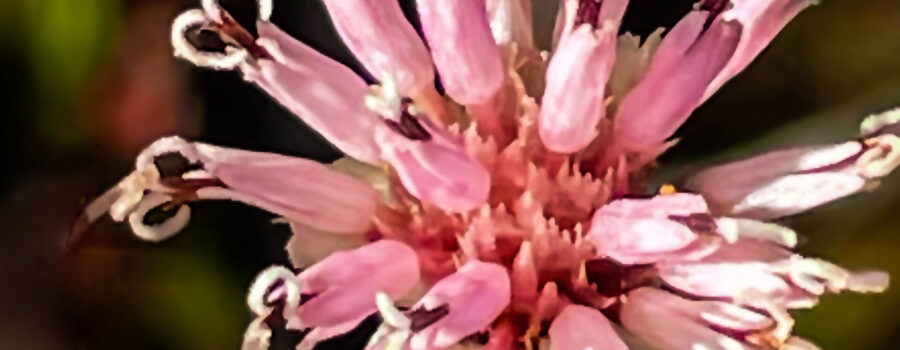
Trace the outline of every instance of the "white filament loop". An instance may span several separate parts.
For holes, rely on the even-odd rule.
[[[270,293],[274,294],[276,293],[283,294],[285,302],[283,310],[285,319],[290,319],[290,313],[300,305],[300,287],[299,282],[293,272],[282,266],[273,266],[260,273],[252,285],[248,294],[247,303],[250,308],[256,315],[265,316],[272,308],[269,304],[272,299]],[[283,286],[273,291],[271,287],[279,281],[283,282]]]
[[[145,225],[143,221],[146,214],[151,210],[172,201],[172,198],[167,195],[153,192],[145,196],[127,218],[134,234],[141,239],[152,242],[160,242],[173,236],[182,230],[187,224],[190,218],[190,208],[186,205],[179,205],[175,215],[169,218],[165,222],[154,225]]]
[[[405,314],[396,307],[390,296],[382,292],[376,293],[376,306],[384,322],[370,339],[367,348],[379,348],[387,350],[399,350],[404,348],[404,345],[412,333],[410,329],[412,322]]]
[[[222,14],[221,7],[218,2],[218,0],[201,0],[201,7],[209,19],[215,22],[220,23],[222,22]]]
[[[265,316],[260,316],[253,320],[247,328],[244,334],[241,350],[265,350],[269,349],[269,345],[272,333],[271,329],[265,324]]]
[[[268,22],[270,19],[273,12],[273,0],[257,0],[258,8],[258,20],[261,21]]]
[[[157,171],[154,163],[154,159],[159,156],[169,153],[177,153],[182,156],[190,163],[198,163],[200,160],[200,156],[194,144],[183,139],[177,136],[169,136],[158,139],[144,149],[136,158],[136,169],[140,171],[148,171],[150,170]]]
[[[763,292],[754,289],[745,292],[735,298],[737,303],[759,308],[767,312],[775,323],[776,327],[770,331],[772,336],[782,342],[786,341],[790,337],[795,321],[785,309],[774,302],[766,296]]]
[[[186,35],[190,29],[213,22],[208,16],[216,16],[216,12],[211,13],[207,11],[199,9],[192,9],[182,13],[174,20],[171,35],[171,40],[174,50],[174,55],[184,59],[198,66],[220,70],[230,70],[234,69],[247,60],[249,56],[248,50],[242,48],[226,47],[224,54],[200,51],[188,41]],[[205,3],[212,0],[204,0]],[[221,17],[221,12],[217,14]]]
[[[889,174],[900,165],[900,138],[895,135],[885,134],[866,140],[865,143],[871,148],[864,153],[858,160],[856,164],[862,175],[868,178],[880,178]]]
[[[880,132],[883,128],[900,123],[900,108],[896,108],[886,112],[869,116],[861,123],[860,128],[861,136],[865,137],[872,136],[876,133]]]

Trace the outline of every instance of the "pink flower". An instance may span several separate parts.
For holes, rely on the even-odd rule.
[[[861,141],[853,141],[827,146],[800,148],[773,152],[745,160],[713,167],[699,173],[689,180],[688,187],[703,195],[711,204],[715,213],[761,219],[770,219],[795,214],[849,195],[873,188],[881,178],[887,175],[900,164],[900,137],[892,134],[880,134]]]
[[[298,223],[333,232],[355,234],[363,233],[369,227],[377,205],[376,193],[367,183],[312,161],[275,154],[238,150],[199,143],[191,143],[175,136],[160,139],[149,146],[137,157],[136,170],[97,201],[106,204],[112,218],[119,222],[127,218],[135,233],[145,240],[158,241],[171,237],[186,225],[190,215],[186,202],[205,199],[234,200],[262,208]],[[265,176],[266,181],[258,181]]]
[[[506,269],[497,265],[475,261],[466,264],[453,274],[440,280],[404,315],[386,300],[382,300],[380,307],[386,325],[373,337],[370,347],[375,349],[390,348],[398,341],[405,344],[403,348],[414,350],[441,349],[452,346],[465,337],[487,328],[509,303],[510,297],[510,284]]]
[[[554,320],[549,329],[549,337],[554,349],[565,350],[600,349],[619,350],[627,350],[628,348],[614,331],[610,323],[602,313],[595,309],[578,305],[570,305],[565,308]]]
[[[499,48],[493,38],[488,20],[485,0],[458,0],[454,1],[432,0],[419,0],[417,6],[422,22],[423,31],[431,49],[431,54],[447,93],[450,97],[464,105],[476,105],[487,101],[499,90],[505,78],[505,74]]]
[[[332,21],[345,43],[369,71],[377,78],[390,77],[395,80],[400,91],[407,96],[419,95],[423,89],[431,89],[434,81],[434,71],[428,51],[410,23],[406,21],[398,2],[378,0],[328,0],[324,2],[331,16]]]
[[[709,85],[720,73],[732,56],[741,38],[743,27],[741,22],[730,18],[718,17],[706,11],[693,11],[678,23],[669,33],[659,46],[643,78],[622,101],[616,115],[614,136],[619,147],[636,152],[648,151],[662,144],[686,119],[702,100]],[[674,96],[659,101],[658,96]],[[713,23],[706,28],[708,21]]]
[[[295,277],[276,268],[263,272],[254,284],[247,301],[256,314],[265,317],[268,313],[267,307],[282,299],[284,316],[290,329],[313,329],[304,340],[311,347],[316,341],[329,338],[351,330],[366,317],[377,310],[375,295],[382,293],[390,297],[398,298],[411,291],[419,279],[419,267],[415,252],[404,244],[389,240],[383,240],[349,251],[335,252]]]
[[[599,254],[624,264],[643,264],[661,261],[676,261],[696,258],[711,253],[719,242],[714,221],[701,197],[689,194],[676,194],[648,199],[623,199],[612,202],[596,211],[592,220],[591,228],[585,238],[594,245]]]
[[[330,166],[279,155],[230,149],[171,137],[159,140],[139,155],[134,172],[84,210],[83,224],[108,213],[117,221],[128,220],[136,234],[151,241],[167,238],[185,226],[190,214],[186,202],[205,199],[238,200],[287,218],[294,232],[286,250],[299,274],[280,266],[263,271],[251,288],[247,304],[257,317],[248,327],[242,349],[266,349],[275,319],[306,333],[298,348],[307,350],[323,340],[344,334],[375,312],[383,321],[367,346],[372,349],[486,348],[623,349],[635,342],[661,349],[815,349],[814,345],[793,335],[792,309],[813,307],[826,293],[884,291],[889,277],[880,271],[856,272],[798,252],[796,232],[764,221],[801,212],[872,187],[900,164],[900,114],[896,111],[869,117],[862,125],[862,140],[827,146],[780,151],[704,170],[687,181],[688,194],[668,185],[655,192],[645,184],[667,139],[709,95],[746,67],[788,21],[810,3],[802,0],[704,0],[660,40],[658,32],[643,44],[630,34],[616,38],[628,0],[568,0],[561,3],[555,51],[547,63],[535,52],[529,0],[419,0],[417,4],[427,44],[420,41],[395,2],[355,0],[325,2],[341,37],[380,83],[371,87],[347,68],[310,49],[269,23],[272,2],[261,0],[258,37],[243,29],[213,0],[203,0],[203,9],[188,10],[174,21],[172,39],[177,55],[201,66],[239,72],[349,155]],[[207,52],[192,46],[186,37],[201,26],[220,35],[225,52]],[[432,89],[433,64],[448,96]]]
[[[623,325],[650,345],[662,349],[748,349],[754,346],[741,338],[751,337],[760,332],[767,332],[775,326],[772,320],[764,315],[727,302],[713,301],[695,301],[684,299],[670,293],[650,287],[644,287],[628,293],[627,298],[623,304],[620,317]],[[736,334],[737,338],[729,335]]]
[[[606,82],[612,70],[615,54],[615,43],[618,27],[607,21],[601,29],[595,30],[591,25],[582,25],[564,38],[561,42],[547,70],[547,86],[543,96],[540,118],[540,135],[543,142],[550,150],[563,153],[575,152],[587,146],[598,134],[600,120],[604,117],[606,105],[604,96]]]

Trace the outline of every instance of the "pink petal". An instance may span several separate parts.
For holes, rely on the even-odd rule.
[[[665,264],[658,266],[659,274],[668,285],[685,292],[698,296],[717,298],[737,298],[747,291],[754,290],[775,299],[784,299],[792,294],[792,287],[782,278],[774,274],[764,262],[755,263],[701,263],[679,264]]]
[[[434,71],[429,53],[413,27],[406,19],[397,1],[371,0],[324,0],[333,23],[344,42],[368,70],[378,79],[389,76],[396,82],[401,93],[405,96],[415,96],[422,88],[430,88],[434,80]]]
[[[303,289],[302,293],[314,296],[310,300],[299,307],[291,323],[299,328],[316,327],[332,327],[370,315],[376,311],[375,296],[378,292],[383,292],[394,298],[400,298],[412,289],[419,279],[419,264],[415,251],[403,243],[389,240],[381,240],[351,251],[336,252],[301,273],[298,278]]]
[[[773,152],[745,160],[713,167],[699,173],[689,180],[688,187],[702,194],[711,204],[715,213],[760,219],[769,219],[798,213],[845,196],[858,192],[866,186],[868,181],[861,173],[854,161],[865,150],[860,142],[853,141],[831,146],[785,150]]]
[[[735,6],[724,15],[733,17],[744,26],[745,30],[732,58],[725,67],[707,89],[705,95],[705,99],[712,95],[725,83],[743,70],[750,64],[787,24],[791,20],[804,9],[818,1],[812,0],[740,0],[732,2]]]
[[[376,132],[376,138],[382,146],[382,157],[392,165],[405,188],[413,195],[421,200],[451,212],[465,212],[475,208],[486,202],[490,186],[490,175],[480,163],[468,154],[461,144],[431,130],[432,140],[411,140],[391,130],[383,129]]]
[[[602,29],[595,31],[588,25],[583,25],[562,40],[551,61],[547,70],[547,86],[543,95],[539,119],[540,123],[540,135],[543,142],[550,150],[563,153],[575,152],[587,146],[597,135],[597,127],[605,112],[604,89],[612,69],[615,58],[617,27],[607,23]]]
[[[377,163],[379,150],[372,137],[373,129],[382,125],[380,118],[364,106],[364,98],[368,90],[366,83],[350,69],[308,47],[285,33],[270,23],[261,21],[258,25],[260,45],[267,46],[277,54],[275,60],[262,59],[257,61],[255,66],[246,66],[242,68],[245,78],[259,86],[290,111],[296,115],[342,151],[355,158],[368,163]]]
[[[510,281],[506,270],[502,266],[477,261],[473,261],[466,264],[455,273],[437,282],[413,309],[423,307],[430,310],[445,305],[449,308],[449,313],[443,318],[412,336],[409,343],[410,348],[414,350],[436,349],[448,347],[456,343],[462,338],[484,329],[503,311],[510,301]]]
[[[482,103],[493,97],[503,84],[505,77],[505,71],[499,48],[493,39],[488,20],[485,0],[419,0],[417,4],[425,36],[431,49],[432,56],[447,94],[460,104],[473,105]]]
[[[488,13],[490,27],[496,43],[502,47],[507,47],[515,43],[518,50],[528,49],[533,48],[534,44],[533,35],[531,0],[487,0],[486,5]]]
[[[586,349],[627,350],[628,348],[613,329],[610,323],[602,313],[595,309],[579,305],[569,305],[553,321],[549,329],[549,336],[553,350],[582,350]]]
[[[292,221],[305,224],[326,231],[345,233],[361,233],[368,227],[378,201],[376,193],[367,183],[329,168],[313,161],[268,153],[246,151],[226,148],[205,144],[195,144],[205,171],[224,183],[225,187],[212,187],[198,190],[198,195],[202,198],[233,199],[265,209],[284,216]]]
[[[586,239],[594,244],[599,254],[607,256],[623,264],[636,264],[649,263],[669,258],[676,258],[690,255],[703,247],[691,247],[697,240],[697,235],[685,224],[672,220],[669,216],[687,215],[706,212],[706,207],[701,197],[689,194],[677,194],[668,196],[658,196],[651,199],[623,199],[615,201],[595,211]]]
[[[625,328],[656,348],[667,349],[751,349],[749,345],[712,330],[709,326],[715,324],[724,328],[740,330],[762,330],[773,323],[762,315],[721,302],[690,301],[660,290],[648,287],[644,287],[630,292],[622,307],[620,314],[621,321]]]
[[[638,152],[648,151],[660,146],[684,122],[701,100],[706,89],[732,56],[741,36],[742,26],[737,22],[718,19],[694,41],[690,40],[693,33],[697,31],[698,17],[694,12],[683,19],[663,41],[654,58],[645,77],[623,100],[616,115],[615,134],[617,145],[627,150]]]

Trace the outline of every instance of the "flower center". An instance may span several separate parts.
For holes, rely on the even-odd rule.
[[[601,6],[603,2],[602,0],[581,0],[579,3],[575,18],[575,28],[583,24],[588,24],[596,28],[598,27],[599,23],[598,23]]]

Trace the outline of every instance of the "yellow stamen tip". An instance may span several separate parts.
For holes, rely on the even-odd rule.
[[[659,192],[660,195],[672,195],[677,193],[676,189],[673,185],[669,184],[665,184],[660,187]]]

